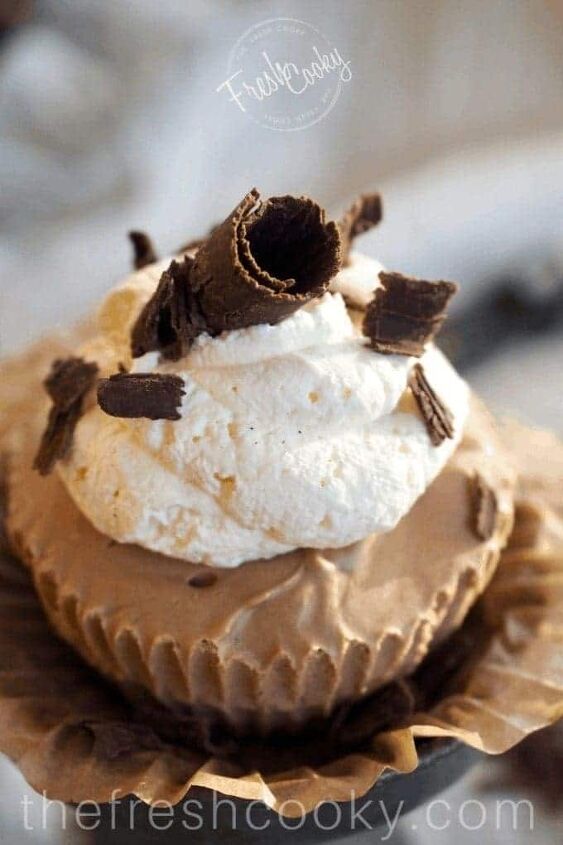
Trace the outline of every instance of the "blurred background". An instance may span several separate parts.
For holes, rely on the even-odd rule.
[[[0,355],[13,353],[43,333],[87,312],[130,266],[127,229],[140,228],[150,232],[163,255],[225,216],[253,184],[265,194],[308,193],[337,215],[358,192],[379,189],[385,200],[385,223],[363,238],[360,247],[392,268],[426,277],[456,279],[462,287],[443,343],[472,383],[496,409],[563,432],[563,0],[303,0],[296,2],[205,0],[0,0]],[[349,63],[352,76],[323,120],[301,131],[274,131],[254,122],[216,89],[228,75],[229,56],[238,38],[257,23],[276,17],[298,18],[317,28]],[[556,730],[502,761],[486,761],[452,791],[454,803],[472,796],[491,802],[501,794],[537,801],[534,830],[495,830],[494,820],[478,832],[455,829],[460,844],[481,835],[494,842],[561,842],[563,829],[560,801],[563,761],[562,739]],[[22,841],[89,841],[79,830],[21,830],[14,810],[26,787],[7,763],[1,769],[0,834]],[[400,834],[410,842],[450,842],[454,831],[425,831],[421,818],[414,832],[410,816]]]

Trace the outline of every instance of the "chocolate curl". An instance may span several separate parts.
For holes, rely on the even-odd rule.
[[[195,257],[191,275],[195,297],[210,334],[215,335],[227,330],[233,330],[259,324],[276,324],[325,291],[331,278],[339,269],[341,261],[341,244],[338,228],[334,222],[325,222],[325,212],[313,201],[305,197],[297,198],[291,196],[273,197],[262,203],[258,190],[253,189],[234,210],[225,221],[216,228],[202,245]]]
[[[133,246],[134,254],[133,262],[134,268],[138,270],[158,260],[152,241],[149,235],[141,231],[131,231],[127,234]]]
[[[167,270],[163,272],[156,291],[141,312],[133,328],[131,340],[132,356],[136,358],[152,351],[160,351],[163,357],[169,360],[177,360],[186,355],[196,336],[206,330],[206,325],[199,313],[191,285],[190,278],[193,259],[186,255],[181,262],[173,261]]]
[[[427,281],[410,277],[394,272],[382,272],[378,275],[382,285],[375,290],[374,297],[367,307],[363,325],[363,332],[370,340],[372,348],[376,351],[385,354],[397,354],[419,357],[423,354],[426,344],[436,336],[446,317],[446,307],[458,288],[456,284],[448,281]]]
[[[339,227],[341,238],[343,263],[348,263],[351,246],[354,238],[368,231],[380,223],[383,215],[382,199],[380,193],[371,193],[360,196],[345,213],[339,221]]]

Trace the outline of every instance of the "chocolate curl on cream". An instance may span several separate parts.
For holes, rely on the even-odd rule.
[[[432,387],[427,379],[424,369],[420,363],[416,363],[411,371],[408,384],[421,413],[432,444],[437,447],[447,438],[452,439],[454,435],[454,418],[450,411]]]
[[[275,324],[289,316],[301,307],[324,293],[330,280],[339,271],[341,260],[341,243],[337,224],[325,221],[325,211],[317,204],[306,197],[296,198],[291,196],[273,197],[263,202],[255,188],[239,204],[224,222],[215,229],[201,246],[194,259],[192,282],[197,301],[210,333],[214,334],[259,324]]]
[[[330,280],[341,267],[341,243],[338,228],[334,222],[325,222],[325,211],[306,197],[273,197],[263,202],[255,188],[239,204],[224,222],[214,228],[202,243],[194,258],[187,256],[180,262],[174,261],[163,274],[156,292],[140,314],[132,333],[132,355],[138,357],[150,351],[159,350],[165,358],[176,360],[186,354],[197,336],[204,332],[214,335],[259,324],[275,324],[289,316],[308,302],[324,294]]]
[[[342,251],[343,263],[347,263],[353,240],[359,235],[363,234],[381,222],[383,214],[382,199],[379,193],[363,194],[352,204],[339,221],[339,227],[342,243]]]
[[[107,415],[123,418],[139,418],[177,420],[181,418],[180,407],[184,393],[184,381],[177,375],[157,373],[118,373],[99,381],[97,391],[97,399],[100,407]]]
[[[54,362],[48,375],[44,381],[44,386],[52,402],[47,424],[42,436],[34,462],[34,468],[42,475],[49,475],[57,461],[68,456],[71,450],[75,428],[82,414],[84,399],[95,383],[98,373],[98,365],[93,362],[87,362],[77,357],[70,357],[66,359],[59,359]]]
[[[428,281],[406,276],[396,272],[380,272],[379,277],[381,284],[375,291],[374,296],[366,311],[363,326],[363,332],[370,340],[370,344],[375,351],[385,354],[396,354],[419,357],[424,353],[425,345],[434,338],[445,321],[447,305],[458,288],[456,284],[448,281]]]

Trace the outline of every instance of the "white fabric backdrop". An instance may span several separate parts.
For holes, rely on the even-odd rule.
[[[460,279],[466,291],[488,270],[520,252],[543,248],[561,236],[563,193],[563,94],[562,9],[555,0],[472,0],[463,4],[446,0],[322,0],[244,3],[188,0],[38,0],[36,19],[10,36],[0,54],[0,351],[21,346],[42,330],[90,306],[128,266],[127,228],[145,226],[165,252],[223,215],[254,183],[265,193],[308,192],[336,212],[356,192],[376,185],[385,191],[386,224],[366,241],[366,248],[399,269]],[[273,132],[254,125],[214,89],[225,77],[229,51],[248,26],[276,15],[301,17],[322,30],[351,62],[353,76],[330,115],[303,132]]]

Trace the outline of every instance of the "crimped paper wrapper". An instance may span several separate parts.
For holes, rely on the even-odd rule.
[[[308,811],[324,800],[345,801],[366,793],[386,768],[408,773],[417,766],[416,738],[454,737],[480,750],[496,754],[510,749],[527,735],[558,720],[563,714],[563,446],[555,437],[508,424],[506,434],[519,460],[521,475],[515,529],[494,578],[481,600],[452,640],[430,655],[410,681],[389,686],[347,713],[340,713],[327,735],[271,748],[266,741],[231,749],[227,756],[211,756],[163,738],[148,715],[142,716],[52,633],[24,567],[4,553],[0,562],[0,749],[14,760],[31,785],[48,796],[70,802],[93,800],[101,802],[132,794],[149,803],[160,801],[179,802],[193,784],[239,798],[262,800],[273,809],[291,813],[293,798]]]

